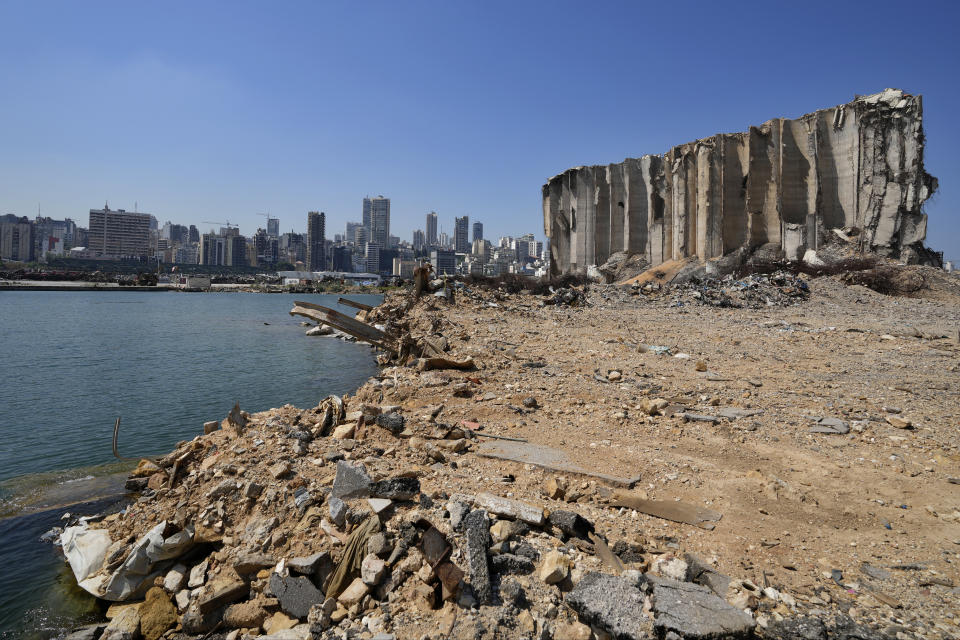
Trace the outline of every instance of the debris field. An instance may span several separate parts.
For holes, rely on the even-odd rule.
[[[381,372],[349,397],[327,397],[310,409],[287,406],[251,415],[238,407],[160,460],[142,461],[127,484],[141,496],[121,512],[72,524],[60,538],[79,585],[111,603],[106,623],[77,630],[73,638],[535,638],[539,640],[655,638],[960,638],[960,344],[960,287],[944,281],[913,297],[886,296],[835,277],[772,276],[735,282],[662,287],[593,285],[534,295],[460,284],[441,297],[391,293],[381,306],[356,316],[381,343]]]

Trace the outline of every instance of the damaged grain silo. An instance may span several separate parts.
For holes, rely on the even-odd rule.
[[[702,260],[720,257],[741,248],[752,249],[766,245],[780,249],[785,259],[797,260],[826,243],[835,230],[850,229],[856,236],[857,249],[913,263],[937,263],[940,257],[923,246],[927,222],[921,206],[937,188],[937,180],[925,172],[923,162],[922,98],[891,88],[877,94],[857,97],[853,102],[808,114],[796,119],[773,119],[744,133],[720,134],[671,148],[665,155],[648,155],[614,164],[575,167],[549,179],[542,189],[545,231],[550,242],[552,274],[582,273],[618,252],[642,256],[650,266],[681,258],[696,257]]]

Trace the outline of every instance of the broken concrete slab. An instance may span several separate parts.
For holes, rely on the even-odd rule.
[[[479,603],[486,604],[490,602],[493,595],[487,553],[487,549],[490,543],[489,530],[489,520],[486,510],[478,509],[469,513],[464,519],[463,525],[466,532],[466,552],[469,571],[470,584]]]
[[[479,507],[499,516],[503,516],[519,520],[538,526],[542,525],[545,521],[543,508],[523,502],[500,497],[485,493],[481,493],[476,496],[474,503]]]
[[[645,640],[653,636],[653,629],[649,621],[639,614],[644,609],[645,596],[634,583],[624,578],[593,572],[586,574],[566,596],[565,601],[579,616],[582,622],[601,629],[616,640]]]
[[[301,577],[282,576],[275,572],[270,575],[270,590],[279,601],[281,609],[286,613],[298,619],[305,619],[311,607],[324,601],[324,596],[307,577]]]
[[[369,496],[372,481],[362,463],[355,463],[342,460],[337,462],[337,470],[332,490],[332,496],[341,499],[360,498]]]
[[[370,495],[378,498],[382,498],[394,500],[413,500],[420,492],[420,483],[417,478],[409,477],[397,477],[372,483],[369,488]]]
[[[756,623],[751,615],[734,607],[705,587],[695,584],[648,576],[653,586],[652,594],[653,610],[655,614],[654,626],[661,638],[672,631],[686,640],[710,640],[720,638],[746,638],[751,635]]]
[[[329,552],[325,551],[309,555],[291,558],[285,561],[288,569],[296,573],[304,575],[313,575],[317,573],[324,567],[332,567],[333,561]]]
[[[827,417],[815,418],[815,425],[809,429],[809,433],[840,434],[845,434],[849,433],[850,429],[849,425],[844,421],[837,418]]]

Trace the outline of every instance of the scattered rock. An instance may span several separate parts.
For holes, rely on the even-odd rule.
[[[495,544],[509,539],[514,536],[523,534],[529,530],[528,526],[521,522],[508,520],[499,520],[491,526],[490,531],[491,538]]]
[[[250,575],[273,566],[277,563],[272,556],[261,553],[251,553],[247,552],[238,556],[233,565],[236,572],[241,576]]]
[[[306,619],[311,607],[324,601],[324,596],[307,577],[285,577],[275,572],[270,575],[270,591],[279,601],[281,609],[286,613],[298,619]]]
[[[563,510],[557,510],[550,513],[549,520],[550,524],[558,529],[567,536],[587,539],[590,533],[594,528],[592,524],[577,513]]]
[[[568,485],[567,481],[565,479],[550,475],[544,483],[543,488],[543,493],[548,499],[557,500],[561,500],[564,498]]]
[[[336,496],[331,496],[328,501],[329,512],[331,520],[339,527],[344,527],[346,520],[346,516],[349,509],[345,502]]]
[[[375,497],[401,501],[406,500],[413,500],[420,492],[420,483],[417,478],[405,477],[398,477],[373,483],[369,487],[370,494]]]
[[[282,461],[270,467],[269,471],[272,477],[276,479],[279,479],[289,474],[291,470],[291,466],[289,462],[286,461]]]
[[[128,606],[122,608],[109,622],[104,630],[100,640],[138,640],[141,638],[139,606]]]
[[[248,596],[249,592],[249,587],[243,580],[219,579],[208,586],[206,595],[200,597],[197,602],[197,608],[202,613],[207,613]]]
[[[364,558],[361,567],[361,578],[364,583],[370,586],[375,586],[380,583],[385,573],[387,568],[383,560],[376,555],[371,553]]]
[[[159,587],[154,587],[146,592],[145,600],[140,606],[139,611],[141,632],[145,640],[157,640],[169,629],[176,625],[178,618],[177,610],[163,589]]]
[[[203,585],[206,579],[206,575],[208,567],[208,560],[205,560],[191,569],[189,579],[187,585],[190,589],[199,587]]]
[[[332,568],[333,562],[329,552],[324,551],[307,556],[296,557],[288,559],[286,563],[287,568],[296,573],[304,575],[313,575],[318,573],[325,568]]]
[[[545,584],[555,584],[561,582],[566,579],[569,574],[570,568],[570,561],[569,557],[555,550],[545,554],[539,573],[539,577]]]
[[[223,623],[228,628],[259,628],[270,617],[270,613],[262,604],[260,600],[252,600],[228,606],[225,611],[223,617]]]
[[[182,564],[178,564],[169,570],[164,578],[163,588],[169,593],[175,593],[181,589],[186,581],[187,567]]]
[[[342,460],[337,463],[337,470],[332,491],[332,496],[339,499],[361,498],[369,496],[372,482],[363,465]]]
[[[358,577],[341,593],[337,600],[346,607],[350,607],[360,602],[369,592],[369,587],[362,579]]]

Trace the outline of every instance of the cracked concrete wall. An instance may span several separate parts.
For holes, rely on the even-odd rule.
[[[856,227],[859,231],[859,249],[912,262],[931,259],[932,254],[923,247],[927,221],[921,207],[937,187],[936,179],[926,173],[923,166],[922,98],[892,88],[880,93],[856,98],[853,102],[791,119],[773,119],[743,133],[723,134],[677,146],[662,155],[647,155],[615,164],[577,167],[549,179],[542,189],[545,232],[550,241],[553,274],[583,272],[620,251],[643,255],[652,265],[684,257],[715,258],[740,248],[776,244],[789,259],[801,259],[806,250],[821,247],[833,229]]]

